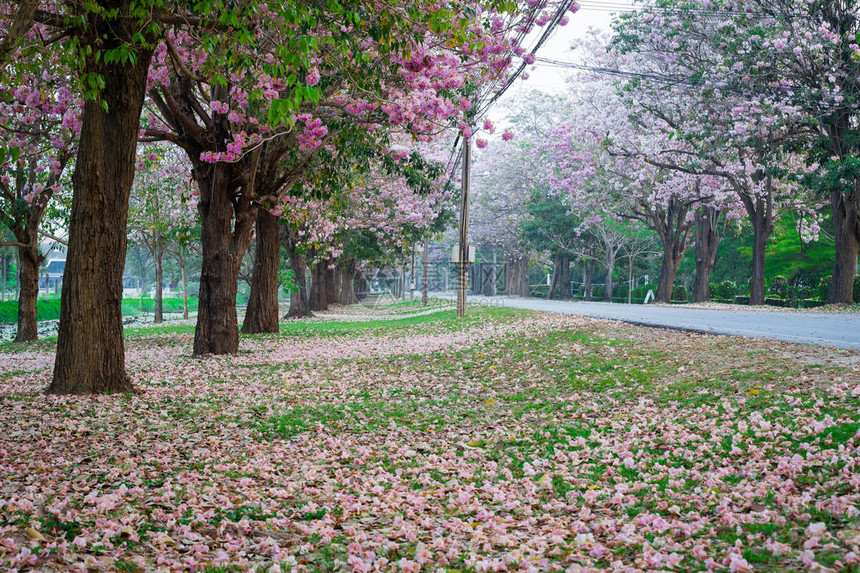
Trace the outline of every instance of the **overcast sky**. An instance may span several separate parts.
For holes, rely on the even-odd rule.
[[[574,62],[575,58],[569,47],[575,40],[584,36],[590,27],[609,32],[612,19],[612,13],[618,10],[629,10],[633,0],[580,0],[580,9],[576,14],[571,14],[567,26],[557,27],[552,36],[537,53],[538,57]],[[537,62],[534,66],[529,66],[525,71],[530,75],[528,80],[518,79],[498,102],[496,109],[490,110],[489,117],[501,121],[513,101],[519,101],[535,90],[550,93],[561,93],[565,88],[565,78],[570,72],[562,68]]]

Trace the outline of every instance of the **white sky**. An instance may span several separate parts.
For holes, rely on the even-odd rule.
[[[590,27],[609,32],[613,12],[629,10],[633,0],[579,0],[580,10],[574,14],[569,13],[569,21],[566,26],[557,28],[549,39],[537,53],[538,57],[571,62],[576,61],[570,48],[573,41],[584,36]],[[520,101],[533,91],[540,91],[548,93],[561,93],[565,88],[565,78],[570,72],[560,67],[538,63],[525,69],[530,77],[526,80],[518,79],[488,113],[490,119],[502,121],[513,101]]]

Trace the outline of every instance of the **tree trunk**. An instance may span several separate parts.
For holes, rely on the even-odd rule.
[[[558,298],[562,300],[571,300],[571,294],[570,257],[567,255],[561,255],[559,262],[561,266],[559,280],[559,289]]]
[[[605,260],[606,267],[605,282],[604,301],[611,303],[612,301],[613,278],[616,253],[612,248],[607,248]]]
[[[584,282],[583,286],[584,290],[584,301],[592,301],[592,286],[594,270],[595,260],[589,256],[584,262]]]
[[[222,354],[235,353],[238,349],[238,324],[236,306],[238,283],[238,273],[244,250],[234,250],[232,226],[233,208],[231,201],[230,175],[226,164],[218,163],[213,165],[195,165],[195,176],[201,191],[198,206],[202,230],[202,266],[199,291],[198,313],[194,339],[193,354],[197,356],[211,354]]]
[[[552,300],[556,300],[559,296],[562,279],[561,278],[561,273],[562,265],[561,261],[562,257],[559,253],[553,256],[553,270],[550,290],[548,294],[548,299]]]
[[[677,256],[677,250],[671,241],[669,244],[663,244],[664,251],[662,259],[661,270],[657,291],[654,298],[655,302],[671,303],[672,291],[676,274],[682,258]]]
[[[685,220],[691,204],[673,198],[669,200],[667,207],[653,211],[650,220],[652,227],[659,235],[663,250],[660,278],[654,302],[670,303],[676,274],[687,248],[690,226]]]
[[[187,278],[184,257],[180,255],[179,261],[183,290],[183,318],[187,320],[189,317],[188,303],[187,282]]]
[[[338,300],[339,304],[346,305],[356,304],[358,301],[355,292],[355,284],[357,272],[357,264],[355,260],[349,259],[340,266],[340,284]]]
[[[632,255],[628,255],[628,279],[627,283],[628,295],[627,300],[628,304],[632,304],[632,300],[633,280],[633,264],[634,260]]]
[[[369,286],[367,281],[363,274],[360,270],[357,270],[355,274],[354,281],[355,288],[358,290],[353,292],[357,303],[364,299],[369,291]]]
[[[154,323],[159,324],[163,322],[163,269],[164,243],[163,239],[160,235],[156,234],[154,238],[153,249],[153,256],[155,268],[155,280],[156,282],[155,289]]]
[[[831,191],[831,204],[833,209],[835,253],[833,271],[828,296],[828,303],[835,304],[850,304],[858,301],[853,301],[853,283],[857,268],[858,254],[860,247],[860,181],[857,181],[852,194],[845,194],[837,190]]]
[[[339,286],[341,279],[341,268],[337,266],[332,267],[334,261],[328,260],[324,268],[326,275],[325,279],[326,285],[326,302],[328,306],[330,306],[338,303]]]
[[[762,175],[765,179],[765,188],[764,193],[753,194],[745,189],[736,187],[736,191],[744,206],[753,228],[754,236],[752,259],[752,271],[750,283],[750,305],[764,305],[765,293],[765,259],[767,242],[773,230],[773,200],[772,175]]]
[[[263,208],[257,211],[256,224],[256,247],[250,295],[242,328],[242,333],[279,333],[278,273],[280,261],[280,253],[278,219]]]
[[[307,266],[305,258],[298,250],[291,237],[287,236],[285,239],[285,244],[290,257],[290,262],[295,278],[294,278],[297,288],[296,292],[291,293],[290,300],[290,307],[285,318],[303,318],[312,316],[309,302],[306,273],[307,273]]]
[[[326,279],[327,274],[325,270],[326,261],[320,261],[314,266],[312,270],[310,294],[310,309],[313,311],[326,311],[328,306],[326,296],[327,292]]]
[[[772,211],[769,197],[757,197],[749,202],[755,206],[747,209],[753,229],[752,270],[750,284],[750,305],[763,305],[765,301],[765,264],[767,243],[773,229]]]
[[[73,193],[66,264],[61,297],[61,310],[53,380],[47,392],[55,394],[83,394],[133,391],[133,387],[125,371],[122,314],[122,280],[127,244],[127,221],[129,196],[134,174],[139,123],[152,49],[137,47],[135,63],[106,64],[104,58],[88,57],[82,73],[97,73],[105,80],[100,99],[86,100],[84,104],[79,149],[72,179]],[[130,0],[122,0],[104,8],[119,8],[119,17],[102,20],[93,15],[87,29],[99,47],[114,49],[129,41],[137,33],[136,18],[128,14],[131,4]]]
[[[710,282],[711,272],[715,263],[720,239],[718,223],[721,211],[712,206],[703,206],[696,212],[695,231],[695,261],[696,265],[692,296],[693,302],[706,302],[710,300]]]
[[[39,290],[39,270],[40,258],[36,234],[33,232],[29,247],[18,247],[18,260],[20,292],[19,291],[16,342],[36,341],[38,336],[37,325],[37,313],[36,306]]]

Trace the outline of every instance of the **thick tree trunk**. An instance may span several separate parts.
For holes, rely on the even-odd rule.
[[[313,311],[323,311],[327,310],[328,304],[326,297],[328,290],[326,282],[327,274],[325,268],[327,261],[320,261],[314,266],[312,270],[310,294],[310,309]]]
[[[752,270],[750,284],[750,305],[763,305],[765,298],[765,262],[767,242],[773,230],[773,199],[772,176],[763,174],[765,186],[764,193],[753,194],[743,188],[735,188],[743,204],[752,225],[754,234],[752,258]]]
[[[198,207],[202,229],[202,266],[199,292],[198,313],[194,339],[193,354],[197,356],[211,354],[222,354],[235,353],[238,349],[238,324],[236,306],[239,267],[244,250],[234,250],[232,224],[234,210],[231,200],[230,178],[227,166],[221,163],[212,165],[196,165],[194,172],[201,191]]]
[[[333,305],[338,303],[340,282],[341,280],[341,270],[339,266],[335,266],[332,268],[333,261],[328,261],[325,267],[326,279],[326,301],[328,306]]]
[[[715,263],[720,239],[718,220],[720,216],[719,210],[711,206],[703,206],[696,212],[695,233],[695,261],[696,265],[692,296],[693,302],[706,302],[710,300],[710,276]]]
[[[765,281],[766,249],[768,240],[773,230],[772,202],[770,196],[758,196],[744,201],[753,229],[752,270],[750,284],[750,305],[764,305],[766,293]]]
[[[667,303],[671,302],[672,292],[675,278],[683,256],[683,252],[679,257],[677,248],[673,241],[668,244],[663,245],[664,252],[662,260],[660,277],[654,301],[659,302]]]
[[[669,303],[671,300],[674,282],[678,269],[687,249],[690,225],[685,221],[691,204],[671,198],[666,207],[651,211],[650,220],[652,228],[656,231],[660,238],[663,251],[660,276],[657,291],[654,298],[655,302]]]
[[[242,328],[242,333],[279,333],[278,273],[280,261],[280,253],[278,219],[267,211],[260,209],[257,214],[256,223],[256,247],[250,295]]]
[[[506,267],[505,293],[510,296],[529,296],[528,289],[524,292],[522,286],[522,277],[525,259],[522,255],[513,254],[508,257],[508,261]]]
[[[154,323],[159,324],[163,322],[163,259],[164,253],[163,244],[163,239],[159,236],[155,236],[154,241],[153,255],[155,270],[155,294],[154,317]]]
[[[562,300],[571,300],[571,280],[570,269],[571,263],[569,255],[562,255],[560,259],[560,265],[561,265],[559,281],[560,280],[558,297]]]
[[[549,294],[549,298],[555,300],[567,300],[571,298],[570,283],[570,258],[562,254],[555,254],[554,258],[553,273],[551,289]]]
[[[37,326],[37,313],[36,306],[39,290],[39,266],[41,259],[38,248],[38,242],[35,233],[32,233],[32,240],[29,247],[18,247],[19,289],[16,342],[27,342],[37,340],[38,335]]]
[[[354,283],[356,290],[354,292],[357,303],[364,299],[367,295],[369,291],[369,287],[368,282],[361,271],[357,270],[355,274]]]
[[[312,316],[309,300],[306,275],[307,271],[307,266],[305,258],[298,250],[290,237],[286,237],[285,244],[290,257],[291,267],[295,276],[294,280],[297,286],[297,291],[292,293],[290,299],[290,307],[285,318],[303,318]]]
[[[341,278],[338,298],[338,302],[343,305],[357,304],[358,300],[355,294],[355,284],[357,272],[357,262],[351,259],[340,265],[340,278]]]
[[[833,209],[835,253],[833,272],[827,301],[832,304],[849,304],[853,302],[853,281],[856,274],[858,255],[860,248],[860,182],[858,180],[852,193],[847,195],[835,190],[831,192],[831,204]]]
[[[605,282],[604,301],[611,303],[612,301],[613,279],[616,253],[611,249],[607,249],[605,260],[606,267]]]
[[[73,178],[73,193],[66,264],[61,297],[61,311],[53,380],[47,392],[55,394],[83,394],[133,391],[124,367],[124,345],[121,307],[122,297],[122,279],[127,243],[127,220],[129,196],[134,174],[138,133],[151,50],[137,47],[135,63],[106,64],[104,59],[88,58],[83,72],[101,74],[105,87],[100,93],[101,100],[87,100],[84,105],[79,149]],[[129,16],[130,1],[122,0],[104,8],[119,8],[119,18],[91,22],[88,30],[101,46],[112,49],[124,44],[136,33],[137,18]]]

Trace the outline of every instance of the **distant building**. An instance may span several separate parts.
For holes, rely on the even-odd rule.
[[[66,262],[65,256],[62,258],[56,258],[48,260],[44,274],[40,277],[39,284],[40,293],[49,294],[59,294],[61,290]]]

